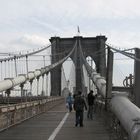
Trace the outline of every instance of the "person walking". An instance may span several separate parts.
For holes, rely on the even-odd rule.
[[[72,110],[73,98],[70,92],[68,96],[66,99],[66,103],[68,106],[69,112],[73,111]]]
[[[85,101],[83,97],[81,97],[81,93],[82,95],[81,91],[78,91],[78,93],[75,97],[74,102],[74,109],[76,112],[75,126],[77,127],[79,124],[81,128],[82,126],[83,128],[83,118],[84,114],[83,116],[84,110],[84,106],[87,111],[87,107]]]
[[[89,94],[88,95],[87,102],[88,100],[88,108],[87,117],[91,119],[93,119],[93,109],[95,97],[93,94],[93,90],[90,90]]]

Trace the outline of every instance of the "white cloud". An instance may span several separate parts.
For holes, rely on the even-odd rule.
[[[36,46],[41,47],[47,44],[48,43],[49,43],[47,38],[36,35],[30,35],[26,34],[16,40],[12,42],[14,43],[12,44],[18,44],[27,45],[30,49],[30,45],[32,48],[33,46],[38,47]]]
[[[101,33],[107,36],[110,43],[121,46],[134,46],[139,45],[139,40],[140,36],[139,32],[140,12],[139,7],[140,3],[139,0],[105,0],[70,0],[72,1],[60,0],[15,0],[14,1],[6,0],[4,1],[0,0],[1,5],[0,6],[0,25],[1,31],[0,36],[2,36],[4,32],[8,32],[5,35],[7,42],[12,42],[15,46],[17,42],[17,44],[26,47],[24,48],[31,47],[42,45],[52,36],[56,35],[61,37],[67,36],[72,37],[76,35],[77,31],[76,26],[80,25],[81,35],[90,36],[95,36]],[[44,37],[40,36],[42,34],[45,36],[50,36],[45,39]],[[9,36],[8,37],[8,33],[13,34],[13,37]],[[21,37],[19,38],[19,33]]]
[[[111,45],[115,45],[121,48],[132,48],[136,47],[140,48],[140,44],[139,37],[140,39],[140,34],[139,32],[123,31],[110,31],[107,33],[106,34],[108,38],[107,42],[113,44]]]
[[[139,7],[140,3],[139,0],[113,0],[73,0],[69,1],[63,0],[40,0],[42,1],[36,0],[15,0],[11,2],[10,0],[4,0],[6,1],[1,1],[0,11],[6,14],[1,14],[1,17],[5,17],[5,15],[10,16],[7,18],[16,17],[21,17],[31,15],[50,15],[52,19],[53,18],[67,17],[67,16],[71,19],[79,18],[83,16],[89,17],[104,18],[114,18],[112,17],[120,18],[125,17],[132,18],[136,16],[140,16],[140,12]]]
[[[32,52],[34,48],[35,50],[37,49],[48,45],[49,44],[50,44],[49,40],[47,40],[49,39],[38,35],[33,34],[35,35],[24,34],[26,35],[24,35],[19,38],[18,39],[7,42],[0,43],[0,46],[1,52],[14,53],[16,54],[20,52],[25,53],[27,53],[27,51]]]
[[[140,4],[139,0],[116,0],[118,1],[113,0],[109,0],[103,1],[105,0],[100,0],[96,1],[90,0],[90,2],[87,2],[87,7],[90,7],[86,10],[90,13],[92,13],[89,15],[92,15],[96,17],[98,16],[99,18],[103,17],[101,18],[121,18],[123,17],[132,18],[136,16],[140,16],[139,5]]]
[[[6,52],[7,50],[7,46],[4,45],[6,44],[0,43],[0,48],[1,52]]]

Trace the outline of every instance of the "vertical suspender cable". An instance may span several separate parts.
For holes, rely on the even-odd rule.
[[[44,75],[42,75],[42,97],[44,94]]]
[[[91,89],[90,80],[90,76],[89,79],[89,92]],[[88,62],[90,63],[90,58],[88,58]]]
[[[9,78],[11,75],[11,71],[10,64],[10,60],[8,60],[8,74]]]
[[[32,86],[33,80],[31,80],[30,83],[30,96],[29,94],[30,98],[29,96],[31,102],[32,90]]]
[[[23,74],[24,65],[23,64],[23,59],[21,58],[19,58],[20,66],[19,64],[20,69],[21,67],[20,74]]]
[[[21,63],[20,59],[19,57],[18,64],[19,72],[21,75],[22,71],[22,67],[23,67]]]
[[[26,63],[25,65],[26,61],[26,57],[24,57],[23,62],[24,68],[23,69],[23,73],[26,74],[26,65],[25,67]]]
[[[12,58],[11,62],[11,66],[12,72],[11,70],[12,74],[12,77],[14,77],[14,62]]]
[[[14,56],[15,68],[15,75],[17,78],[17,67],[16,56]]]
[[[2,61],[1,62],[1,81],[3,78],[2,74],[3,76],[2,71],[3,73]]]
[[[39,94],[39,77],[37,77],[37,97]]]
[[[44,66],[45,68],[45,56],[43,54],[43,58]]]
[[[5,62],[5,79],[6,77],[6,60]]]
[[[45,55],[43,55],[43,56],[44,68],[45,66]],[[43,77],[43,86],[44,84],[44,75]],[[45,91],[46,91],[48,90],[44,90],[44,89],[43,87],[44,93],[45,96]],[[46,74],[46,76],[47,76],[47,75]],[[46,78],[47,80],[47,77]],[[46,80],[46,82],[47,82],[47,81]],[[46,87],[47,89],[47,86]],[[47,92],[46,93],[47,95]]]
[[[46,73],[46,96],[48,96],[48,73]]]
[[[26,54],[26,72],[28,75],[28,56]]]
[[[25,68],[24,63],[24,59],[22,59],[22,67],[23,65],[22,69],[22,73],[25,74]]]

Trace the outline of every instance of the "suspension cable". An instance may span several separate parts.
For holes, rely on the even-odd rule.
[[[73,53],[77,45],[77,41],[76,41],[72,49],[69,54],[62,59],[55,63],[45,67],[43,68],[49,68],[49,72],[52,68],[53,69],[60,65],[70,57]]]
[[[35,78],[38,77],[42,76],[42,75],[47,73],[51,71],[53,69],[60,65],[70,57],[73,53],[76,47],[77,43],[77,42],[76,40],[75,44],[74,44],[72,49],[67,56],[55,63],[48,66],[45,66],[45,67],[38,70],[34,70],[36,71],[30,73],[28,72],[29,73],[25,76],[18,76],[17,78],[17,72],[16,73],[16,77],[12,79],[13,82],[14,81],[12,85],[11,84],[11,80],[7,80],[2,81],[0,82],[7,84],[8,82],[9,86],[5,87],[0,87],[0,90],[3,91],[12,87],[14,87],[27,81],[29,81],[30,85],[29,91],[32,92],[32,83]],[[17,71],[16,63],[15,64],[15,70]],[[15,63],[16,61],[16,56],[14,60],[15,60]]]
[[[95,84],[99,90],[99,92],[103,97],[104,99],[106,96],[106,82],[104,78],[105,77],[99,76],[101,75],[97,73],[96,70],[91,67],[87,62],[83,54],[82,47],[81,48],[81,43],[79,40],[80,48],[80,52],[82,61],[83,59],[83,64],[84,64],[87,71],[92,80]]]
[[[140,59],[135,57],[136,56],[131,56],[131,55],[123,51],[121,51],[110,46],[111,45],[105,44],[106,46],[113,50],[115,50],[115,51],[120,53],[124,55],[137,61],[140,61]]]
[[[46,46],[45,47],[40,49],[36,51],[30,52],[31,53],[27,52],[26,54],[18,54],[11,57],[0,59],[0,61],[12,60],[16,58],[14,57],[19,58],[20,58],[32,55],[36,54],[45,50],[52,46],[52,45],[55,41],[50,45]]]

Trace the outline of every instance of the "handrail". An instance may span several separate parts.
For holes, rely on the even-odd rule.
[[[0,62],[5,61],[13,60],[17,58],[21,58],[29,56],[40,52],[45,50],[50,47],[52,46],[50,45],[44,47],[43,48],[36,51],[31,52],[29,53],[23,54],[15,55],[11,57],[5,58],[0,59]]]
[[[113,98],[111,100],[110,104],[111,110],[117,117],[124,128],[128,134],[131,140],[140,140],[140,108],[139,108],[129,100],[127,96],[121,92],[117,93],[118,92],[115,92]]]
[[[134,104],[130,101],[126,95],[126,93],[120,92],[115,91],[113,96],[110,102],[110,106],[111,110],[117,117],[128,134],[131,140],[140,140],[140,108],[139,108]],[[85,58],[84,57],[81,47],[81,45],[79,42],[80,46],[80,50],[82,58],[83,61],[87,71],[92,80],[98,88],[101,95],[105,98],[106,92],[106,80],[102,77],[87,63]]]

